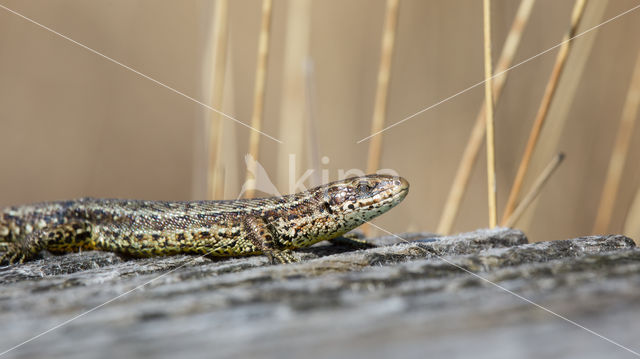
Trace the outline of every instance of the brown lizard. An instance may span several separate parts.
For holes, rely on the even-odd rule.
[[[97,250],[110,251],[130,257],[144,257],[183,254],[196,254],[212,256],[240,256],[265,254],[274,261],[284,263],[297,261],[290,250],[306,247],[318,242],[338,237],[392,208],[404,199],[408,192],[409,184],[404,178],[384,175],[368,175],[329,183],[297,194],[266,198],[217,201],[188,201],[178,202],[83,198],[83,199],[9,207],[0,212],[0,263],[14,263],[36,258],[43,249],[58,254],[83,250]]]

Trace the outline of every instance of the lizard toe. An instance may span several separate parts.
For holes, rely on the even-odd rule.
[[[299,259],[294,255],[292,251],[287,249],[288,250],[274,250],[268,253],[264,253],[270,258],[272,264],[283,264],[299,262]]]

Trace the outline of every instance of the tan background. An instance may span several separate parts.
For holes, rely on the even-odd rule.
[[[177,200],[204,198],[206,193],[207,131],[211,113],[206,108],[0,8],[0,206],[86,196]],[[545,164],[556,151],[563,150],[568,157],[521,225],[533,240],[560,239],[590,233],[635,57],[639,49],[640,15],[639,9],[575,41],[594,40],[563,130],[558,133],[560,145],[542,149],[534,161]],[[204,103],[210,103],[213,1],[123,0],[104,2],[76,0],[1,0],[1,4],[67,36]],[[381,0],[315,1],[311,3],[308,53],[315,65],[312,115],[320,155],[329,157],[330,163],[322,166],[335,180],[339,169],[366,169],[367,143],[355,144],[370,132],[385,3]],[[395,122],[483,80],[481,1],[469,0],[445,1],[401,0],[386,123]],[[434,232],[459,160],[484,94],[479,86],[386,132],[381,167],[395,169],[412,183],[411,193],[403,204],[376,222],[391,231],[421,230]],[[499,211],[503,207],[555,56],[555,50],[511,71],[496,111]],[[259,0],[231,0],[229,10],[229,49],[224,111],[246,123],[250,123],[260,12]],[[263,131],[290,144],[298,136],[279,125],[283,99],[283,82],[289,0],[275,0]],[[516,63],[556,45],[566,30],[573,1],[538,0],[516,56]],[[225,119],[224,165],[226,178],[225,197],[234,199],[243,183],[249,130]],[[487,226],[486,179],[482,152],[454,230],[463,231]],[[640,129],[636,128],[610,231],[620,232],[640,180]],[[279,164],[289,160],[279,144],[263,137],[259,161],[284,193],[287,187]],[[496,59],[519,3],[510,0],[493,1],[493,40]],[[615,0],[607,6],[603,21],[636,5],[639,1]],[[301,173],[309,167],[306,150],[299,157]],[[299,121],[309,121],[303,112]],[[584,23],[581,29],[597,25]]]

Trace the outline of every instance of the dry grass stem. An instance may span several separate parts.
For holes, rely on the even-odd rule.
[[[551,75],[548,82],[537,114],[528,139],[527,144],[505,207],[501,223],[504,225],[513,212],[533,153],[546,118],[556,89],[573,42],[568,40],[575,35],[584,11],[586,0],[576,0],[572,13],[570,27],[568,31],[564,36],[562,40],[563,43],[559,50]]]
[[[462,200],[468,184],[471,173],[485,135],[485,103],[484,99],[480,110],[477,115],[475,123],[466,146],[443,210],[438,227],[437,232],[446,235],[450,234]],[[496,73],[500,73],[505,71],[511,66],[514,56],[519,45],[523,30],[529,20],[532,8],[535,0],[522,0],[516,14],[506,39],[496,67]],[[507,77],[506,72],[505,74],[494,78],[493,93],[496,102],[500,96]]]
[[[376,94],[372,119],[371,134],[375,134],[382,131],[385,123],[391,67],[394,45],[399,4],[399,0],[387,0],[386,5],[384,28],[382,36],[380,64],[378,72]],[[378,170],[380,161],[383,135],[382,134],[372,137],[368,150],[367,173],[373,173]],[[366,223],[360,228],[366,236],[372,236],[372,228]]]
[[[562,77],[554,96],[554,100],[548,114],[536,148],[536,156],[532,157],[529,170],[539,173],[548,165],[548,158],[552,158],[557,152],[558,146],[563,146],[566,139],[563,134],[569,126],[569,120],[573,118],[572,111],[576,104],[581,104],[581,98],[576,96],[583,78],[586,74],[588,60],[596,56],[593,50],[596,42],[602,36],[582,36],[580,40],[573,43]],[[592,26],[606,21],[605,14],[610,5],[614,1],[604,0],[587,2],[578,32],[585,30]],[[532,228],[534,214],[539,201],[534,201],[518,222],[518,227],[526,231]],[[528,177],[523,185],[528,187],[536,179]]]
[[[636,192],[635,196],[627,215],[624,226],[623,233],[625,235],[635,240],[636,244],[640,244],[640,187]]]
[[[241,157],[240,152],[245,152],[235,145],[237,141],[239,126],[224,126],[224,130],[221,135],[222,141],[221,145],[224,151],[220,153],[221,158],[220,169],[222,193],[219,197],[225,199],[232,197],[236,199],[241,189],[242,181],[245,175],[244,171],[245,167],[240,165],[240,162],[236,160]],[[227,65],[227,69],[225,77],[225,83],[223,107],[232,113],[235,113],[234,109],[236,105],[234,87],[234,63],[231,51],[228,51]]]
[[[633,72],[632,79],[627,94],[622,114],[608,168],[593,229],[593,234],[599,234],[608,231],[620,183],[624,169],[636,119],[640,102],[640,52],[639,52]]]
[[[387,0],[386,5],[386,13],[382,38],[380,62],[377,79],[377,85],[375,102],[372,120],[371,134],[378,133],[383,129],[386,115],[387,101],[391,67],[395,38],[399,4],[399,0]],[[379,167],[383,135],[379,135],[371,138],[368,152],[367,173],[374,173]]]
[[[523,199],[509,218],[505,221],[504,226],[511,227],[518,221],[521,216],[529,206],[537,197],[548,180],[562,162],[565,157],[563,153],[559,153],[547,166],[536,180],[531,190]]]
[[[214,14],[213,41],[214,39],[213,52],[213,85],[211,101],[211,106],[218,109],[222,109],[225,78],[228,32],[227,20],[228,16],[228,0],[217,0],[215,4]],[[207,198],[212,199],[221,199],[224,191],[224,181],[223,170],[221,166],[222,139],[223,129],[223,120],[218,113],[211,112],[211,117],[209,138],[208,145],[209,150],[208,167]]]
[[[288,140],[277,148],[279,161],[277,165],[278,187],[283,189],[287,188],[296,181],[289,176],[297,177],[308,167],[304,162],[305,145],[307,141],[305,130],[305,123],[303,119],[306,115],[305,86],[305,62],[308,56],[311,18],[311,0],[296,0],[287,2],[287,10],[282,90],[279,124],[280,137]],[[296,154],[296,157],[289,158],[289,154]],[[290,168],[290,161],[296,166]]]
[[[261,29],[260,29],[256,70],[254,88],[253,112],[252,116],[251,127],[256,130],[250,132],[249,147],[249,154],[256,160],[247,162],[246,182],[250,182],[256,171],[256,167],[259,156],[260,133],[262,122],[266,81],[266,77],[270,31],[270,27],[272,8],[272,0],[263,0],[262,5],[262,10]],[[255,192],[255,188],[251,187],[244,194],[245,198],[252,198]]]
[[[322,184],[320,151],[319,148],[319,134],[315,125],[315,101],[316,97],[315,82],[315,70],[313,61],[308,58],[305,62],[305,90],[307,109],[306,115],[305,117],[307,121],[306,131],[308,140],[306,145],[307,153],[307,161],[313,170],[310,186],[317,186]]]
[[[497,189],[496,184],[495,161],[494,125],[493,108],[494,104],[493,97],[492,64],[491,41],[491,14],[490,12],[491,4],[490,0],[483,0],[484,28],[484,57],[485,79],[485,94],[486,126],[487,160],[488,196],[489,226],[492,228],[497,225],[497,216],[496,195]]]

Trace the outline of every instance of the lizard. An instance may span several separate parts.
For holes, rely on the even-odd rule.
[[[266,255],[274,263],[288,263],[298,261],[291,250],[307,247],[321,241],[335,239],[364,223],[390,210],[405,198],[410,184],[402,177],[376,174],[349,178],[319,186],[299,193],[275,197],[248,199],[208,201],[158,201],[86,198],[8,207],[0,212],[0,264],[22,263],[39,257],[42,251],[59,254],[84,250],[98,250],[114,252],[121,256],[137,258],[183,254],[196,254],[214,257],[233,257],[253,255]]]

